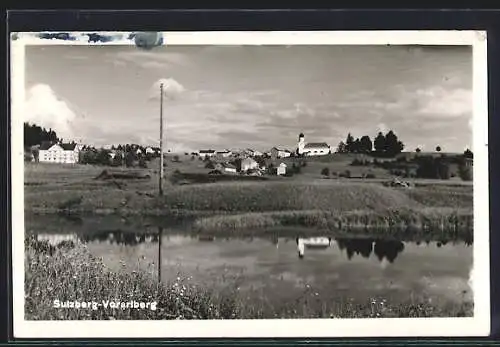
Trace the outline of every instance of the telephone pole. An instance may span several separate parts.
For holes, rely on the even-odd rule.
[[[159,173],[160,171],[159,178],[159,196],[163,195],[163,187],[162,182],[163,184],[164,168],[164,164],[163,143],[163,83],[161,83],[160,86],[160,168]]]

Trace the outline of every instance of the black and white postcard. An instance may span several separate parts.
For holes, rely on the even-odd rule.
[[[171,337],[364,337],[387,336],[488,336],[490,328],[486,36],[482,31],[403,31],[317,32],[173,32],[17,33],[11,37],[12,208],[14,337]]]

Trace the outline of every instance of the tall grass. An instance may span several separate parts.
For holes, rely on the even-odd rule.
[[[351,300],[341,301],[322,301],[312,289],[306,286],[300,295],[285,302],[272,302],[263,290],[246,295],[239,290],[238,282],[227,283],[225,287],[217,290],[204,288],[191,283],[188,277],[179,276],[171,282],[159,284],[151,273],[138,271],[126,272],[112,272],[98,259],[90,254],[84,244],[78,243],[54,249],[45,242],[37,241],[33,238],[27,238],[25,244],[25,317],[29,320],[88,320],[125,319],[215,319],[298,318],[433,317],[472,316],[473,306],[471,302],[433,304],[425,297],[414,298],[405,303],[393,304],[381,298],[367,298],[366,303],[356,303]],[[71,301],[134,300],[140,302],[156,302],[156,310],[127,308],[112,308],[82,309],[56,308],[53,304],[56,299],[62,301]]]
[[[238,233],[248,229],[257,229],[277,227],[298,226],[306,228],[310,234],[325,233],[337,236],[346,232],[351,233],[374,233],[381,237],[394,236],[402,236],[421,233],[427,236],[442,237],[459,237],[471,239],[473,234],[472,229],[473,217],[468,209],[437,208],[422,208],[417,210],[401,209],[396,209],[379,212],[371,210],[361,210],[338,212],[310,210],[256,213],[250,213],[205,217],[197,219],[194,223],[194,228],[199,232],[205,232],[216,233],[220,231]]]

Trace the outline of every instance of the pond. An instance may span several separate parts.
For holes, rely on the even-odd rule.
[[[423,297],[430,301],[438,303],[460,303],[473,298],[468,281],[473,259],[471,243],[458,240],[433,241],[378,239],[371,237],[337,237],[327,236],[308,243],[308,239],[293,237],[293,231],[281,230],[238,237],[223,235],[197,235],[177,225],[159,227],[152,222],[138,220],[134,223],[105,217],[100,219],[90,218],[71,220],[60,217],[49,217],[33,216],[26,219],[26,231],[55,243],[65,239],[80,239],[86,243],[91,253],[101,258],[108,267],[116,271],[146,271],[158,277],[158,263],[161,267],[161,280],[170,283],[180,276],[197,285],[221,289],[231,287],[249,297],[256,296],[275,305],[296,300],[307,292],[319,302],[364,302],[375,299],[390,302],[395,305]]]

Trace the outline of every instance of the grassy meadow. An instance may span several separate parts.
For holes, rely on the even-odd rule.
[[[158,196],[158,172],[154,160],[148,169],[117,169],[127,171],[139,171],[150,175],[150,179],[126,180],[109,179],[105,180],[94,179],[106,168],[89,165],[59,165],[27,163],[25,169],[25,209],[27,213],[41,214],[48,213],[65,213],[161,216],[188,216],[195,219],[194,226],[199,232],[212,232],[220,229],[233,230],[264,227],[287,226],[300,226],[333,230],[349,228],[436,230],[451,234],[472,228],[473,191],[470,182],[417,180],[412,179],[414,187],[410,189],[384,186],[379,178],[374,179],[322,178],[319,168],[325,165],[325,158],[309,159],[301,174],[290,177],[270,177],[266,180],[232,180],[209,183],[176,184],[170,178],[178,172],[186,172],[206,175],[210,170],[205,168],[202,161],[187,156],[176,162],[167,159],[163,196]],[[352,158],[348,158],[332,159],[330,166],[336,166],[339,171],[353,168],[349,164]],[[355,167],[359,170],[367,169]]]
[[[251,293],[245,293],[239,290],[238,278],[222,279],[225,289],[219,290],[191,282],[189,277],[180,274],[169,282],[160,284],[154,274],[146,271],[123,271],[112,271],[103,264],[102,260],[92,255],[85,244],[78,242],[58,248],[49,255],[47,241],[37,241],[33,236],[25,239],[25,320],[83,320],[192,319],[246,319],[269,318],[378,318],[401,317],[458,317],[471,316],[473,312],[473,303],[466,301],[461,303],[444,301],[440,302],[433,301],[422,295],[411,296],[406,303],[393,304],[384,299],[368,297],[365,303],[356,303],[348,301],[318,300],[314,291],[305,286],[300,295],[284,303],[278,304],[268,300],[267,294],[256,289]],[[54,307],[54,300],[72,300],[76,298],[82,301],[120,300],[133,299],[139,302],[156,302],[156,310],[126,308],[64,309]]]

